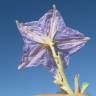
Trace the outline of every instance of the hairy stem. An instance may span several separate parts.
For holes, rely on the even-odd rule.
[[[69,84],[65,74],[64,72],[64,68],[61,58],[60,53],[59,55],[59,52],[56,52],[56,51],[53,45],[51,43],[50,46],[54,59],[56,63],[61,76],[63,80],[63,83],[65,87],[67,92],[69,92],[67,93],[72,95],[73,93],[73,92]],[[57,53],[58,53],[57,55],[56,53]]]

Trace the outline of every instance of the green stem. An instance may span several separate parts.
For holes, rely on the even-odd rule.
[[[73,94],[73,92],[69,84],[65,74],[64,71],[64,67],[62,63],[61,57],[59,53],[57,55],[54,47],[51,43],[50,46],[50,47],[55,61],[57,65],[59,71],[62,77],[64,86],[66,87],[67,91],[69,94]]]

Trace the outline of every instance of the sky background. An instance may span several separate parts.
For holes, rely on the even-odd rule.
[[[94,96],[96,96],[96,45],[96,0],[0,0],[0,96],[33,96],[34,94],[47,93],[55,93],[59,92],[58,87],[54,84],[52,83],[53,77],[53,76],[47,69],[42,66],[37,67],[33,68],[29,68],[24,70],[17,70],[17,66],[19,65],[22,54],[23,41],[15,23],[15,20],[19,20],[24,22],[29,21],[37,20],[46,12],[51,8],[54,3],[62,15],[67,26],[77,29],[81,32],[82,32],[87,36],[91,37],[91,40],[87,43],[85,47],[82,48],[79,52],[72,55],[70,59],[70,63],[69,67],[65,70],[69,81],[73,88],[73,79],[75,74],[79,73],[81,78],[80,77],[80,81],[81,85],[83,81],[88,81],[90,84],[90,88],[89,86],[88,92]]]

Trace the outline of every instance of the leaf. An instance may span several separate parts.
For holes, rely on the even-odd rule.
[[[75,89],[75,93],[79,93],[80,91],[79,81],[80,77],[78,73],[76,76],[75,74],[74,83]]]
[[[84,93],[89,86],[89,83],[85,82],[82,84],[81,93]]]

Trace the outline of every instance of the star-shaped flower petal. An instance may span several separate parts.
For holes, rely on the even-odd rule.
[[[24,42],[24,49],[23,51],[24,53],[22,57],[21,65],[19,65],[19,69],[23,67],[29,67],[36,66],[42,64],[47,67],[51,70],[55,69],[56,67],[55,61],[54,60],[53,55],[50,49],[50,43],[54,43],[54,48],[55,46],[56,51],[59,51],[64,62],[64,65],[68,65],[69,61],[69,56],[75,52],[77,52],[80,48],[84,46],[85,44],[89,39],[89,37],[85,37],[83,33],[81,33],[78,31],[68,27],[66,25],[64,22],[62,17],[58,10],[54,7],[50,10],[41,17],[38,21],[34,21],[25,23],[21,23],[18,21],[16,21],[17,25],[18,28],[23,38]]]

